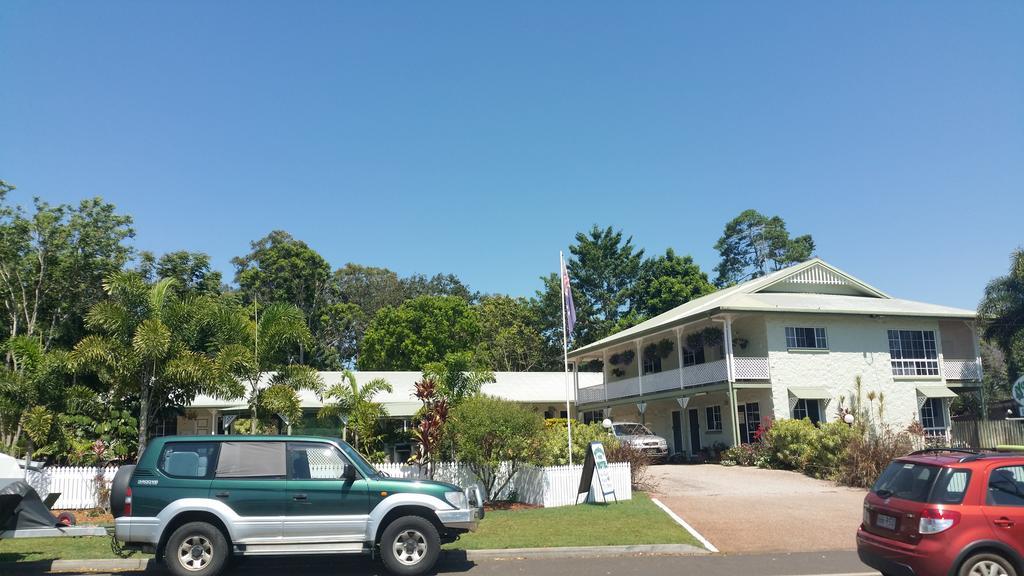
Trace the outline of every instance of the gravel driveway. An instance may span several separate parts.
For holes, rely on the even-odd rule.
[[[816,480],[794,472],[713,465],[664,465],[649,467],[651,478],[657,483],[653,494],[723,552],[796,552],[855,549],[855,533],[861,519],[865,490],[843,487],[827,481]]]

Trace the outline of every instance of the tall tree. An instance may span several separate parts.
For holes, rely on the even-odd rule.
[[[416,370],[428,363],[442,360],[450,352],[471,351],[477,344],[479,336],[479,320],[475,311],[465,299],[453,296],[421,296],[405,302],[396,308],[388,307],[381,309],[372,320],[363,339],[358,364],[360,370]]]
[[[379,420],[388,416],[384,405],[374,400],[374,396],[383,392],[392,392],[392,387],[386,380],[378,378],[359,386],[355,374],[347,370],[343,374],[341,381],[327,389],[324,394],[325,402],[317,417],[328,419],[341,417],[347,419],[344,429],[353,431],[352,445],[363,454],[370,454],[377,445],[377,425]],[[347,434],[343,435],[348,439]]]
[[[814,252],[815,244],[810,234],[791,238],[783,219],[778,216],[768,217],[753,209],[748,209],[726,224],[722,236],[714,246],[720,255],[720,263],[714,268],[718,275],[714,283],[721,288],[764,275],[768,273],[809,259]]]
[[[1015,382],[1024,372],[1024,249],[1017,249],[1012,253],[1009,271],[1007,275],[995,278],[986,286],[984,296],[979,306],[979,313],[984,329],[984,336],[998,345],[1005,355],[1009,382]]]
[[[175,251],[164,254],[158,259],[151,252],[142,252],[139,257],[139,270],[147,280],[152,281],[167,278],[175,279],[174,289],[182,294],[220,294],[222,285],[222,276],[220,272],[212,269],[209,256],[201,252]]]
[[[238,385],[228,372],[234,356],[230,347],[208,347],[206,343],[217,342],[217,336],[201,344],[192,339],[199,333],[221,332],[215,328],[207,330],[224,317],[219,314],[209,314],[210,309],[199,305],[193,300],[180,300],[172,291],[173,279],[166,279],[148,285],[138,273],[118,272],[108,277],[105,284],[108,299],[94,305],[87,314],[86,324],[94,332],[78,342],[71,354],[72,365],[78,370],[97,374],[99,379],[122,395],[130,395],[139,398],[138,445],[140,453],[146,446],[147,434],[152,418],[167,406],[186,406],[200,393],[231,396],[238,393]]]
[[[710,293],[715,290],[708,277],[693,260],[691,256],[678,256],[672,248],[668,248],[664,255],[645,260],[633,289],[633,294],[630,299],[639,321],[656,316],[694,299]]]
[[[35,198],[32,213],[6,201],[14,187],[0,180],[0,306],[4,328],[9,336],[25,335],[39,338],[45,349],[55,345],[70,346],[84,334],[83,318],[92,305],[103,299],[103,278],[123,267],[133,251],[124,241],[134,236],[130,217],[117,214],[114,207],[98,198],[84,200],[77,206],[62,205],[54,206]]]
[[[454,274],[436,274],[430,277],[420,274],[415,274],[401,280],[407,300],[421,296],[452,296],[459,297],[469,302],[473,302],[477,296]]]
[[[236,270],[235,281],[239,286],[245,303],[286,303],[294,306],[302,312],[313,338],[300,347],[299,363],[308,363],[316,368],[327,369],[336,368],[340,365],[339,352],[325,345],[319,335],[330,328],[321,325],[321,321],[331,317],[322,315],[322,310],[333,301],[330,266],[324,258],[304,242],[283,231],[277,230],[252,243],[250,254],[232,259]]]
[[[483,296],[475,307],[480,320],[481,335],[477,353],[481,361],[494,371],[525,371],[555,368],[558,364],[557,350],[553,350],[548,344],[543,334],[538,308],[526,299],[500,295]]]
[[[334,316],[325,323],[334,327],[340,359],[345,365],[354,365],[357,361],[359,346],[369,323],[379,310],[385,307],[397,307],[407,299],[406,288],[395,271],[384,268],[370,267],[349,263],[334,272],[332,280],[339,302],[335,302],[327,313]]]

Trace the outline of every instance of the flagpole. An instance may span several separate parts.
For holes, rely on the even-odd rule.
[[[562,276],[565,269],[563,252],[560,250],[560,265],[559,270],[560,284],[563,285],[561,290],[562,304],[563,351],[565,377],[566,399],[566,406],[568,438],[567,444],[568,450],[568,461],[570,468],[573,464],[572,455],[572,434],[571,425],[572,417],[570,405],[571,392],[570,377],[567,355],[568,343],[566,313],[566,290],[564,278]]]

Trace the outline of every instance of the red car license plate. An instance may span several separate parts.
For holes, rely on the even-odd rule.
[[[882,514],[877,514],[875,522],[876,526],[889,530],[894,531],[896,530],[896,518],[894,517]]]

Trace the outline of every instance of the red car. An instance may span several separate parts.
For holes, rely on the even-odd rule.
[[[893,461],[885,470],[865,498],[862,523],[857,534],[858,554],[863,562],[887,576],[941,576],[1024,576],[1024,454],[983,453],[944,449],[920,451]]]

